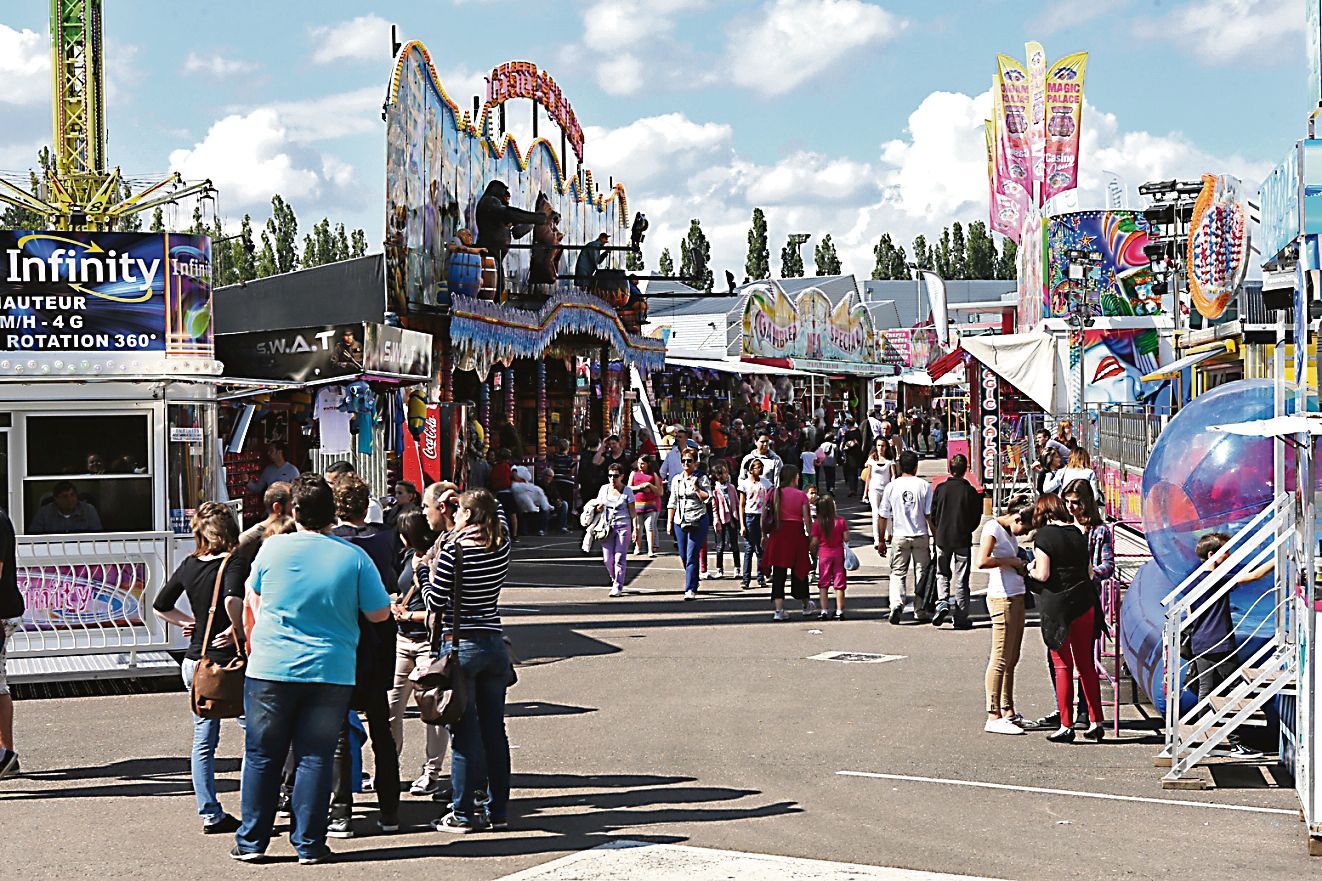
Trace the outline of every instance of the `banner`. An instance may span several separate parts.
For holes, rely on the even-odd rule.
[[[756,283],[746,288],[747,296],[742,323],[744,356],[758,358],[792,358],[851,363],[879,364],[871,315],[855,294],[844,297],[833,306],[824,292],[815,287],[805,288],[791,301],[779,285],[769,281]]]
[[[1036,197],[1039,205],[1043,204],[1041,184],[1045,180],[1044,167],[1046,132],[1046,81],[1047,67],[1045,50],[1040,43],[1033,41],[1025,44],[1030,102],[1028,141],[1032,158],[1033,180],[1038,186]]]
[[[997,170],[1000,192],[1017,207],[1017,216],[1002,217],[1002,221],[1022,227],[1028,208],[1033,203],[1032,160],[1028,139],[1030,102],[1027,71],[1016,60],[1003,55],[997,55],[997,85],[993,95],[996,105],[995,125],[997,130]]]
[[[1001,168],[998,162],[998,138],[997,125],[994,120],[984,120],[984,130],[988,160],[989,202],[989,227],[994,231],[1018,241],[1019,235],[1019,204],[1005,195],[1002,181]],[[999,108],[999,98],[995,103]]]
[[[34,566],[19,566],[17,572],[18,586],[24,600],[24,628],[36,630],[54,630],[138,626],[143,624],[144,593],[147,580],[146,564],[138,562],[109,562],[93,564],[56,563]]]
[[[208,237],[167,233],[131,233],[16,230],[0,233],[0,352],[79,352],[122,353],[155,352],[170,356],[211,358],[213,349],[210,244]]]
[[[1087,52],[1080,52],[1065,56],[1050,67],[1046,80],[1046,135],[1042,185],[1042,200],[1044,204],[1057,194],[1077,187],[1079,148],[1084,82]]]
[[[363,363],[365,372],[404,376],[430,378],[432,373],[432,338],[430,334],[389,325],[372,323],[366,326]]]
[[[1188,284],[1193,305],[1204,318],[1214,321],[1223,315],[1231,298],[1245,277],[1249,259],[1248,217],[1239,196],[1239,180],[1229,176],[1205,174],[1202,178],[1203,188],[1193,207],[1187,251]]]

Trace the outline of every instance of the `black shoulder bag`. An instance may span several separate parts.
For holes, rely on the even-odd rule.
[[[431,625],[431,644],[434,657],[427,666],[417,666],[409,677],[415,687],[415,698],[422,720],[427,724],[450,725],[457,723],[463,716],[467,703],[467,682],[460,666],[459,653],[461,597],[464,573],[462,544],[456,542],[454,553],[454,587],[452,595],[453,623],[447,650],[442,655],[443,614],[434,618]]]

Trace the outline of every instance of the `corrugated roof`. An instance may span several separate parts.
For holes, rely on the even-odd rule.
[[[907,280],[865,280],[863,284],[865,292],[865,300],[894,300],[899,313],[899,327],[910,327],[927,318],[930,311],[925,288],[920,282]],[[1005,293],[1013,291],[1016,283],[1012,280],[946,280],[947,302],[952,305],[973,302],[999,300]]]

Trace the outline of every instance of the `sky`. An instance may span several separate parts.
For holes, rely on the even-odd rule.
[[[1219,173],[1237,175],[1254,188],[1303,133],[1310,106],[1301,0],[885,0],[549,0],[514,3],[497,0],[230,0],[220,5],[139,0],[105,4],[108,159],[137,180],[179,170],[189,181],[209,178],[219,187],[219,211],[231,226],[247,211],[264,220],[275,192],[293,204],[304,230],[323,216],[365,229],[372,244],[382,241],[386,133],[380,112],[392,69],[390,28],[427,46],[447,91],[465,108],[484,89],[483,76],[505,60],[530,60],[554,75],[586,132],[585,163],[597,179],[623,181],[632,208],[650,217],[645,254],[652,270],[662,247],[676,248],[691,218],[699,218],[712,244],[712,267],[742,275],[751,210],[763,207],[769,222],[773,271],[788,233],[832,234],[847,272],[869,276],[874,242],[887,231],[905,247],[920,233],[931,237],[949,223],[987,218],[987,182],[982,120],[991,114],[990,86],[997,52],[1023,58],[1026,39],[1043,42],[1049,59],[1088,50],[1078,208],[1103,208],[1107,171],[1126,182],[1130,207],[1142,206],[1135,189],[1145,180]],[[5,0],[0,16],[0,174],[23,172],[50,137],[48,0]],[[511,129],[525,146],[530,104],[514,101],[507,111]]]

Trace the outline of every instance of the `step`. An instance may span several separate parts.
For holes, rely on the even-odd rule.
[[[1223,713],[1228,717],[1233,715],[1248,707],[1250,703],[1246,697],[1233,702],[1229,696],[1215,696],[1210,699],[1210,704],[1218,711]],[[1268,721],[1266,715],[1261,709],[1257,709],[1239,725],[1243,727],[1265,727]]]
[[[1251,682],[1258,679],[1266,671],[1277,675],[1270,675],[1265,681],[1266,684],[1272,684],[1283,675],[1287,675],[1287,671],[1282,668],[1254,667],[1243,667],[1238,670],[1237,673],[1247,681]]]

